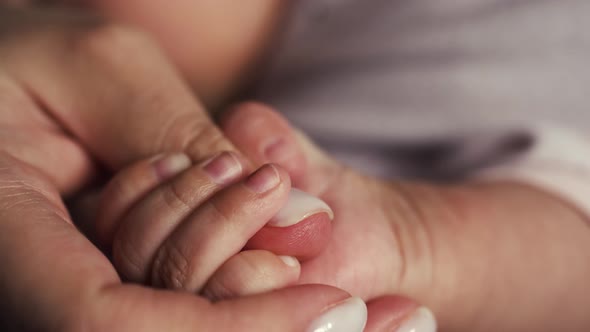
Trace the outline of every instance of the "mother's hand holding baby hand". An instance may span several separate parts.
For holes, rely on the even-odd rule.
[[[153,42],[141,33],[128,28],[106,23],[95,17],[59,12],[31,12],[2,9],[0,15],[0,194],[0,264],[3,268],[0,285],[1,308],[0,323],[3,327],[22,330],[107,331],[151,330],[201,331],[299,331],[329,323],[358,332],[366,317],[366,306],[343,291],[327,286],[302,286],[213,304],[202,298],[186,293],[158,290],[122,283],[109,260],[85,238],[74,226],[61,200],[61,195],[71,195],[93,180],[101,167],[116,171],[133,162],[163,152],[183,151],[195,162],[221,151],[236,151],[212,123],[170,63]],[[396,297],[373,303],[369,327],[380,321],[393,322],[401,320],[399,316],[386,317],[389,312],[406,313],[416,305]],[[276,190],[277,199],[283,199],[288,185]],[[296,174],[297,162],[293,161],[289,170]]]
[[[136,163],[116,175],[103,192],[97,222],[98,237],[101,244],[112,253],[114,265],[127,280],[194,292],[202,291],[206,282],[209,287],[203,291],[211,297],[220,298],[251,294],[284,287],[296,283],[300,277],[298,260],[314,257],[326,244],[330,235],[330,209],[325,203],[304,193],[290,190],[290,180],[286,171],[276,165],[265,165],[246,177],[246,162],[233,152],[224,152],[193,166],[185,154],[164,155]],[[259,246],[248,245],[253,250],[241,251],[252,237],[259,238]],[[273,234],[256,234],[270,221]]]

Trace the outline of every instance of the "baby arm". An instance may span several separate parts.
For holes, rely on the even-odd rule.
[[[328,247],[313,260],[302,265],[301,282],[335,285],[368,299],[391,293],[403,294],[412,297],[433,310],[443,330],[460,331],[586,331],[590,325],[586,309],[590,304],[587,282],[590,271],[590,230],[587,218],[561,197],[534,186],[520,184],[513,181],[464,181],[451,185],[406,181],[388,181],[363,175],[344,166],[328,156],[302,135],[293,130],[281,116],[266,107],[260,106],[235,111],[226,116],[222,124],[226,135],[249,157],[260,162],[279,162],[277,156],[270,158],[259,152],[267,140],[289,142],[283,148],[289,156],[300,154],[305,156],[308,166],[297,181],[298,186],[330,203],[335,215],[332,225],[332,237]],[[295,143],[289,136],[300,138]]]

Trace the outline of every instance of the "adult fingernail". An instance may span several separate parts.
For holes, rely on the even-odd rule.
[[[255,173],[251,174],[246,181],[246,186],[252,190],[257,193],[264,193],[276,187],[280,182],[280,176],[278,171],[275,166],[271,164],[267,164],[258,169]]]
[[[365,326],[367,318],[367,309],[365,303],[359,297],[352,297],[331,307],[324,311],[321,316],[314,320],[306,331],[309,332],[362,332]]]
[[[425,307],[420,307],[401,325],[394,332],[435,332],[437,328],[435,317],[429,309]]]
[[[176,154],[166,155],[159,157],[152,161],[152,166],[156,173],[158,177],[164,180],[174,176],[185,170],[190,167],[191,163],[190,159],[187,155],[180,153]]]
[[[321,213],[326,213],[329,219],[332,220],[334,216],[333,212],[327,204],[319,198],[316,197],[297,189],[291,189],[288,200],[281,210],[269,221],[268,225],[276,227],[287,227],[298,223],[314,215]]]
[[[286,265],[290,267],[299,267],[299,262],[295,257],[289,256],[278,256],[283,262]]]
[[[242,173],[242,166],[237,157],[232,152],[223,152],[203,162],[201,167],[214,182],[221,185],[228,184],[237,179]]]

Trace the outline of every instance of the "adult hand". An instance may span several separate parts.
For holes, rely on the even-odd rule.
[[[304,160],[305,170],[299,170],[301,176],[293,182],[294,186],[318,196],[328,203],[334,211],[331,241],[321,255],[301,265],[301,283],[317,282],[336,286],[369,300],[377,296],[394,293],[408,295],[434,310],[442,330],[461,331],[587,331],[590,325],[586,310],[590,305],[590,293],[586,283],[590,272],[590,231],[587,220],[562,201],[544,192],[517,183],[467,183],[445,186],[424,183],[390,182],[365,176],[340,164],[323,153],[304,136],[294,131],[282,117],[265,106],[251,103],[236,107],[223,118],[222,126],[226,135],[250,158],[259,163],[273,162],[286,166],[290,160]]]
[[[0,153],[0,265],[4,268],[0,278],[0,326],[4,330],[37,331],[230,331],[303,331],[307,328],[317,328],[330,323],[359,332],[366,318],[366,309],[362,300],[351,298],[346,292],[327,286],[304,286],[212,304],[203,298],[187,293],[157,290],[130,284],[121,283],[112,265],[72,224],[53,184],[35,169],[4,153]],[[407,312],[413,306],[393,298],[389,303],[388,310]]]
[[[3,142],[10,139],[13,143],[3,149],[44,171],[63,193],[68,194],[74,192],[90,179],[98,166],[116,170],[133,161],[164,151],[185,151],[196,161],[217,151],[233,149],[231,145],[211,122],[205,111],[155,44],[144,34],[127,27],[106,23],[95,17],[78,12],[58,11],[38,12],[3,9],[0,13],[0,58],[2,62],[0,69],[4,108],[1,117]]]
[[[0,219],[0,264],[3,268],[0,284],[1,306],[0,324],[8,329],[81,331],[86,330],[124,331],[199,330],[246,331],[303,330],[307,327],[317,328],[329,323],[342,324],[352,330],[359,330],[364,322],[365,306],[359,300],[342,301],[350,298],[346,292],[326,286],[305,286],[213,304],[192,294],[158,290],[122,283],[109,260],[77,230],[64,206],[60,196],[73,194],[94,179],[98,170],[104,167],[113,172],[133,161],[162,152],[185,151],[195,162],[218,151],[234,149],[211,121],[155,44],[141,33],[128,28],[106,23],[94,17],[72,12],[43,12],[0,9]],[[370,305],[374,314],[367,326],[375,331],[375,322],[392,322],[397,325],[416,304],[397,298],[388,298]]]

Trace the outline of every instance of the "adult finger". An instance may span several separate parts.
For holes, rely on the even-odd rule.
[[[185,155],[171,155],[138,162],[118,173],[103,192],[96,225],[98,236],[104,248],[111,248],[113,236],[117,232],[117,247],[115,257],[128,257],[121,260],[115,259],[115,264],[124,271],[130,280],[139,281],[146,281],[146,270],[155,252],[169,234],[195,209],[222,188],[240,179],[243,175],[243,162],[236,154],[225,152],[186,170],[191,163]],[[332,213],[329,207],[319,199],[298,191],[291,190],[286,203],[280,209],[278,213],[269,220],[260,220],[269,223],[248,242],[247,247],[252,248],[269,250],[277,254],[296,256],[301,259],[311,258],[322,249],[329,238]],[[142,267],[140,272],[135,265]],[[133,259],[133,266],[128,266]]]
[[[248,240],[274,215],[287,200],[291,182],[285,171],[274,165],[270,164],[262,167],[243,181],[221,191],[194,211],[166,238],[156,254],[151,267],[151,282],[157,286],[194,291],[200,290],[203,285],[224,262],[242,249]],[[115,241],[114,252],[115,262],[119,255],[131,269],[126,270],[132,273],[143,272],[149,266],[145,258],[137,259],[128,253],[135,254],[129,246],[130,242],[118,241],[119,235],[125,228],[121,228]],[[132,257],[132,262],[128,257]]]
[[[47,178],[33,167],[19,161],[7,154],[0,152],[0,265],[3,271],[0,275],[0,303],[2,320],[9,326],[16,325],[21,330],[35,330],[62,329],[72,321],[77,320],[76,316],[91,303],[95,296],[104,285],[118,283],[118,277],[111,264],[76,228],[72,223],[58,193]]]
[[[194,166],[148,193],[145,198],[138,201],[120,221],[116,221],[105,219],[97,221],[105,235],[114,234],[112,245],[114,263],[121,273],[131,281],[144,282],[148,280],[148,271],[155,253],[167,237],[196,209],[218,191],[240,179],[243,171],[242,163],[234,153],[225,152]],[[136,184],[133,177],[127,177],[123,174],[114,180],[118,187],[125,186],[131,197],[141,191],[133,189]],[[159,164],[155,163],[137,165],[138,174],[149,171]],[[119,195],[110,196],[103,195],[105,207],[117,200]],[[105,237],[105,243],[109,244],[109,238]]]
[[[107,23],[95,18],[81,19],[69,19],[64,15],[34,15],[38,29],[30,29],[31,14],[16,10],[10,14],[12,25],[7,25],[3,32],[22,36],[17,40],[11,40],[2,50],[3,62],[10,72],[60,125],[80,140],[89,151],[111,169],[118,169],[131,162],[168,151],[186,151],[193,160],[199,160],[218,151],[235,149],[213,123],[176,70],[159,48],[147,35],[132,28],[112,23]],[[19,52],[9,51],[18,48]]]
[[[44,177],[31,167],[6,154],[0,153],[0,264],[4,269],[0,277],[0,325],[8,330],[119,331],[139,330],[148,331],[172,330],[177,331],[292,331],[315,330],[329,325],[346,327],[351,331],[361,331],[366,319],[366,307],[362,301],[350,297],[346,292],[327,286],[302,286],[229,301],[222,301],[214,305],[204,299],[190,294],[150,289],[138,286],[121,284],[110,262],[73,226],[59,198],[59,194]]]
[[[187,293],[148,289],[137,286],[118,287],[107,291],[108,295],[100,315],[100,324],[93,330],[102,331],[222,331],[291,331],[295,332],[306,331],[316,332],[321,331],[363,332],[367,314],[366,306],[361,299],[349,296],[346,292],[328,286],[318,285],[304,285],[279,290],[267,293],[217,302],[213,304],[203,299]],[[109,302],[120,304],[109,308]],[[141,319],[130,319],[135,318],[141,315]]]
[[[58,188],[60,192],[67,195],[76,190],[79,186],[88,182],[88,178],[94,174],[95,169],[91,159],[80,145],[74,141],[54,123],[34,102],[24,89],[0,67],[0,150],[41,170]]]
[[[134,204],[163,182],[181,172],[191,166],[191,160],[184,154],[177,154],[159,155],[136,163],[119,172],[107,185],[103,191],[102,190],[95,226],[96,235],[99,241],[103,246],[108,247],[112,244],[112,240],[113,234],[116,230],[117,224]]]

